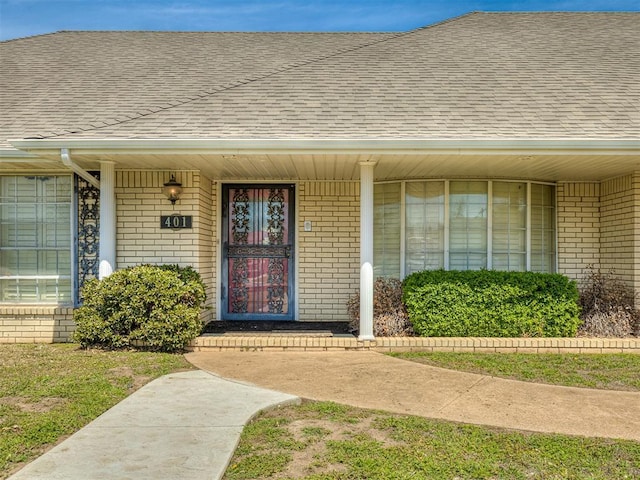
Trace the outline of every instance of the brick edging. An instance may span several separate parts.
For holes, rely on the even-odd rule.
[[[493,338],[459,337],[444,338],[440,337],[424,338],[390,338],[377,339],[374,349],[378,351],[438,351],[461,352],[510,353],[640,353],[640,338]]]
[[[247,336],[205,335],[194,340],[188,348],[193,351],[322,351],[366,350],[382,352],[405,351],[481,352],[486,353],[633,353],[640,354],[640,338],[488,338],[466,337],[379,337],[372,341],[360,341],[354,337],[317,337],[265,335]]]

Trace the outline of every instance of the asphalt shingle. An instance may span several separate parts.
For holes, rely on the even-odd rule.
[[[436,25],[404,33],[243,33],[130,32],[63,32],[0,43],[0,143],[9,138],[40,137],[83,138],[562,138],[640,138],[640,13],[473,13]]]

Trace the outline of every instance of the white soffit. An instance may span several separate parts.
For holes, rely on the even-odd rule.
[[[359,178],[358,161],[374,160],[378,162],[375,173],[377,181],[417,178],[450,177],[524,178],[553,181],[568,180],[596,181],[640,170],[640,140],[526,139],[461,140],[449,139],[431,140],[409,139],[274,139],[119,139],[81,140],[47,139],[43,140],[19,140],[12,142],[15,146],[40,157],[44,162],[60,158],[60,149],[69,149],[74,159],[86,169],[99,168],[99,160],[116,161],[116,168],[198,170],[209,177],[224,180],[270,180],[275,179],[310,180],[354,180]]]

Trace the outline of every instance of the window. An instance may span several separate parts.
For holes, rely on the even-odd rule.
[[[400,209],[401,199],[401,184],[397,183],[379,184],[374,185],[374,258],[378,261],[374,262],[374,276],[388,276],[398,278],[400,274],[401,253],[400,248],[401,238],[400,234],[401,226],[401,213]]]
[[[555,270],[556,255],[555,222],[555,190],[551,185],[532,184],[531,195],[531,271],[548,272]]]
[[[555,189],[554,185],[517,181],[448,181],[434,180],[383,183],[375,185],[374,198],[376,212],[374,222],[374,271],[377,276],[403,277],[413,272],[428,269],[449,269],[464,270],[484,268],[502,270],[554,272],[556,260],[555,241]]]
[[[498,270],[508,270],[523,271],[527,269],[526,255],[527,223],[527,184],[519,182],[492,182],[492,261],[491,268]]]
[[[408,273],[422,270],[443,268],[444,248],[444,232],[445,198],[443,182],[412,182],[406,184],[406,205],[405,212],[406,224],[405,247],[405,268]]]
[[[473,270],[485,268],[487,263],[487,237],[488,203],[487,182],[468,182],[456,181],[450,183],[450,212],[449,225],[450,247],[449,268],[456,270]]]
[[[22,303],[58,303],[71,301],[71,212],[72,182],[70,176],[1,176],[0,181],[0,301]]]

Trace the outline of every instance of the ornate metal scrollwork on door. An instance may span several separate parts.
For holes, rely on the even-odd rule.
[[[279,258],[270,258],[268,262],[268,287],[267,291],[268,309],[269,313],[282,313],[284,304],[285,294],[285,260],[283,256]],[[283,238],[285,227],[285,200],[284,189],[280,188],[272,188],[269,192],[267,213],[268,219],[268,237],[270,245],[279,245],[283,243]]]
[[[236,244],[247,244],[248,242],[250,216],[249,205],[249,196],[248,189],[235,189],[231,202],[232,207],[231,218],[231,230],[232,234],[231,243]]]
[[[280,188],[271,188],[269,192],[267,207],[267,232],[270,245],[280,245],[284,243],[283,238],[285,227],[285,198],[284,189]]]
[[[230,284],[229,288],[230,300],[230,310],[235,313],[244,313],[248,312],[249,292],[248,277],[249,273],[248,264],[248,258],[239,256],[230,261]],[[248,189],[234,189],[233,196],[230,201],[231,205],[231,226],[230,245],[248,245],[250,216],[249,205],[249,196]]]
[[[269,314],[284,314],[289,312],[288,295],[289,268],[292,245],[289,244],[289,216],[290,187],[264,186],[248,187],[241,186],[228,189],[228,204],[226,208],[229,220],[227,231],[228,236],[225,244],[226,260],[228,264],[228,313],[256,315]]]

